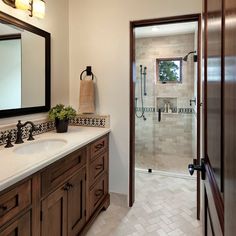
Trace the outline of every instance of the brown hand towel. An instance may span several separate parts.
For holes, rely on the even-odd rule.
[[[95,93],[93,80],[85,80],[85,79],[80,81],[80,94],[79,107],[79,111],[82,113],[94,113],[95,111],[95,107],[94,103],[95,99]]]

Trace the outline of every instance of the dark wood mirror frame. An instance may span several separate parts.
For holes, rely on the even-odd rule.
[[[34,26],[20,20],[7,14],[0,11],[0,23],[6,23],[11,24],[17,27],[28,31],[45,38],[45,105],[43,106],[34,107],[20,108],[14,109],[0,110],[0,118],[10,117],[36,113],[45,112],[49,111],[51,104],[51,59],[50,51],[51,53],[50,37],[50,33],[47,32]]]

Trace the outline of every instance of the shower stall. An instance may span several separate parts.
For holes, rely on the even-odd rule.
[[[184,34],[170,35],[155,37],[137,37],[135,41],[136,49],[135,53],[136,67],[135,106],[136,113],[135,122],[135,164],[136,169],[161,171],[188,174],[187,166],[196,155],[196,82],[197,78],[196,71],[196,52],[195,45],[196,37],[195,32]]]

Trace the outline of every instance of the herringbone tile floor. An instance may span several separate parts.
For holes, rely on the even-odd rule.
[[[181,235],[190,236],[201,236],[202,234],[200,222],[196,220],[196,189],[196,181],[192,179],[165,175],[157,173],[150,174],[138,171],[136,173],[136,201],[133,207],[131,208],[126,207],[126,201],[123,195],[111,194],[111,205],[107,210],[101,213],[87,234],[87,236],[177,236]]]

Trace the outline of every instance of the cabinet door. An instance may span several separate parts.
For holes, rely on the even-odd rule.
[[[27,213],[19,218],[20,219],[15,220],[14,222],[1,232],[0,233],[1,236],[30,236],[31,234],[31,219],[30,212]]]
[[[42,226],[41,235],[44,236],[66,236],[67,234],[67,190],[64,188],[59,188],[50,195],[44,200],[42,202],[42,223],[41,228]]]
[[[70,186],[69,190],[68,191],[68,235],[71,236],[78,235],[79,231],[81,230],[85,223],[85,209],[86,203],[85,201],[86,197],[86,193],[85,182],[86,178],[85,174],[86,174],[85,168],[84,168],[75,175],[68,181],[68,186]]]

